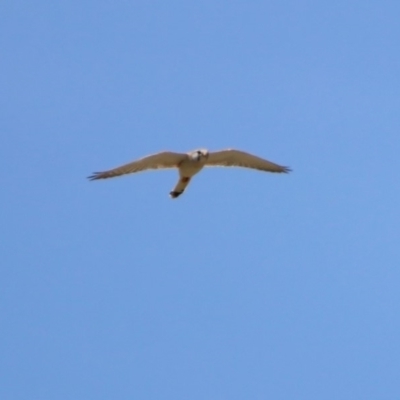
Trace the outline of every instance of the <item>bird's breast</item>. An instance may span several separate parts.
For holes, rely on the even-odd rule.
[[[188,176],[192,176],[199,172],[202,168],[203,168],[204,164],[202,160],[198,160],[188,159],[190,160],[186,160],[179,165],[179,169],[181,173],[181,175]]]

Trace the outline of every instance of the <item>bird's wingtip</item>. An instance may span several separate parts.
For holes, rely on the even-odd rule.
[[[93,172],[92,175],[88,176],[87,179],[91,181],[99,179],[101,179],[101,172]]]

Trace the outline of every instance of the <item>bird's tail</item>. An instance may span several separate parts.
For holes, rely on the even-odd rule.
[[[175,198],[179,197],[184,191],[189,183],[191,178],[189,177],[180,177],[179,181],[178,182],[174,188],[170,193],[170,197],[174,199]]]

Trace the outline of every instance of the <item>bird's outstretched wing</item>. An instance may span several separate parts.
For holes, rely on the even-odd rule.
[[[263,171],[283,173],[287,173],[291,171],[290,168],[273,163],[269,161],[248,153],[242,151],[231,149],[226,150],[218,151],[210,153],[205,165],[206,166],[244,167],[255,169]]]
[[[109,178],[115,177],[126,174],[138,172],[151,169],[173,168],[178,167],[179,163],[187,158],[187,154],[182,153],[166,152],[162,152],[157,154],[151,155],[121,166],[115,168],[107,171],[99,172],[95,172],[87,179],[93,180]]]

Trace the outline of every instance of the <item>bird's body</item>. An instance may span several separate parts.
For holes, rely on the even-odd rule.
[[[208,166],[233,166],[250,168],[269,172],[288,173],[290,169],[242,151],[230,149],[214,152],[210,152],[204,148],[186,153],[163,152],[148,156],[143,158],[110,170],[102,172],[96,172],[88,178],[91,180],[104,179],[151,169],[170,168],[177,168],[179,172],[179,180],[175,187],[170,193],[171,198],[175,198],[182,194],[193,176],[200,172],[203,167]]]

